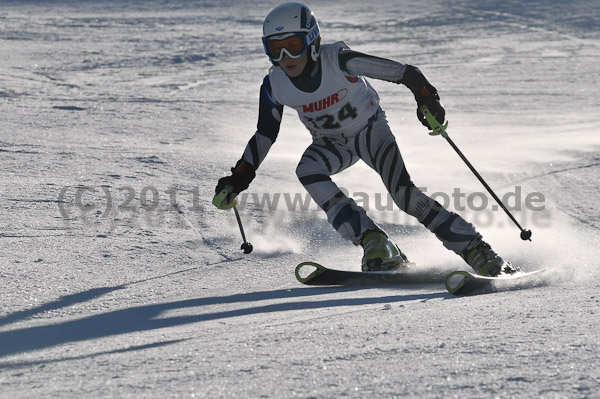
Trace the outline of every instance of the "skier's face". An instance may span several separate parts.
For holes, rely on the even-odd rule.
[[[279,66],[283,69],[287,76],[294,78],[300,75],[304,69],[307,63],[308,51],[306,51],[303,55],[298,58],[291,58],[286,54],[284,52],[283,58],[278,62]]]

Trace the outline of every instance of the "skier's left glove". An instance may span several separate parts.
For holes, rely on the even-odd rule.
[[[235,206],[234,200],[237,195],[248,188],[251,182],[255,177],[256,168],[252,165],[240,158],[235,167],[231,169],[233,175],[224,177],[218,180],[218,183],[215,189],[215,195],[213,199],[213,204],[220,209],[227,209]]]
[[[414,96],[418,105],[417,110],[417,116],[420,122],[426,127],[431,129],[431,127],[427,121],[420,108],[425,105],[429,110],[442,125],[445,119],[445,111],[440,101],[440,98],[434,86],[430,84],[426,77],[422,73],[419,69],[408,64],[404,73],[401,79],[396,83],[401,83],[405,85],[410,89]]]
[[[432,129],[430,125],[421,110],[421,106],[426,106],[431,113],[441,125],[445,120],[445,110],[440,101],[440,98],[435,88],[429,84],[426,84],[419,89],[418,93],[415,93],[415,97],[417,101],[417,116],[420,122],[427,128]]]

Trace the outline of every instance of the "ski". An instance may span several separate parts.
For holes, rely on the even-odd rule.
[[[407,267],[403,269],[395,271],[376,271],[368,272],[331,269],[314,262],[303,262],[298,265],[295,270],[296,277],[299,282],[306,285],[366,285],[407,284],[414,284],[436,282],[440,282],[440,278],[434,274],[416,271],[411,267]]]
[[[540,274],[548,269],[545,268],[529,272],[519,272],[512,274],[502,274],[496,277],[483,276],[465,271],[456,271],[449,274],[446,278],[445,284],[449,293],[457,296],[461,296],[481,294],[520,289],[529,287],[539,282],[538,278]]]

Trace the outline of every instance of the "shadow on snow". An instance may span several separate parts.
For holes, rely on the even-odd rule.
[[[95,315],[79,319],[48,325],[29,327],[0,332],[0,357],[28,351],[38,350],[64,344],[142,331],[147,331],[200,322],[262,314],[291,311],[369,305],[450,297],[446,292],[442,293],[399,295],[393,295],[381,297],[329,299],[325,300],[301,300],[267,304],[216,312],[161,318],[160,314],[171,310],[216,305],[283,299],[295,299],[341,292],[350,292],[362,289],[358,287],[336,287],[334,288],[299,288],[252,292],[219,297],[200,298],[157,304],[138,306]],[[0,326],[8,324],[42,312],[48,311],[91,300],[110,292],[125,288],[128,284],[118,286],[92,289],[81,293],[66,296],[33,309],[13,313],[0,319]],[[103,352],[94,355],[143,349],[178,342],[171,341],[166,343],[158,343],[109,352]],[[0,368],[14,366],[10,363],[0,364]]]

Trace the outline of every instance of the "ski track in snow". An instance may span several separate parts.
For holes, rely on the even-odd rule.
[[[383,1],[375,3],[327,1],[309,4],[319,19],[324,42],[343,40],[354,49],[419,66],[436,86],[447,109],[450,136],[499,195],[523,201],[531,193],[541,194],[543,210],[515,209],[517,220],[533,232],[532,243],[519,240],[517,228],[490,202],[483,211],[453,209],[471,221],[500,254],[527,270],[549,267],[541,283],[530,289],[455,299],[443,289],[444,274],[466,266],[420,226],[401,213],[377,209],[374,199],[384,188],[376,174],[359,164],[334,179],[351,193],[368,194],[370,212],[430,279],[427,283],[400,287],[304,287],[294,280],[294,265],[306,259],[349,270],[358,266],[362,252],[339,238],[313,202],[289,212],[286,200],[306,198],[293,170],[310,138],[292,111],[286,110],[278,140],[253,183],[241,213],[247,236],[256,249],[251,255],[242,255],[240,234],[233,213],[216,210],[211,204],[215,182],[236,162],[256,126],[259,86],[269,66],[260,41],[262,19],[278,2],[134,1],[101,1],[4,2],[0,10],[1,201],[0,260],[0,398],[217,397],[327,398],[336,397],[490,397],[599,398],[600,374],[598,244],[600,238],[598,133],[600,122],[595,94],[600,56],[600,4],[595,1],[468,1]],[[414,182],[429,193],[480,193],[484,189],[442,138],[429,137],[414,117],[414,100],[407,88],[373,80]],[[266,206],[279,193],[277,209]]]

